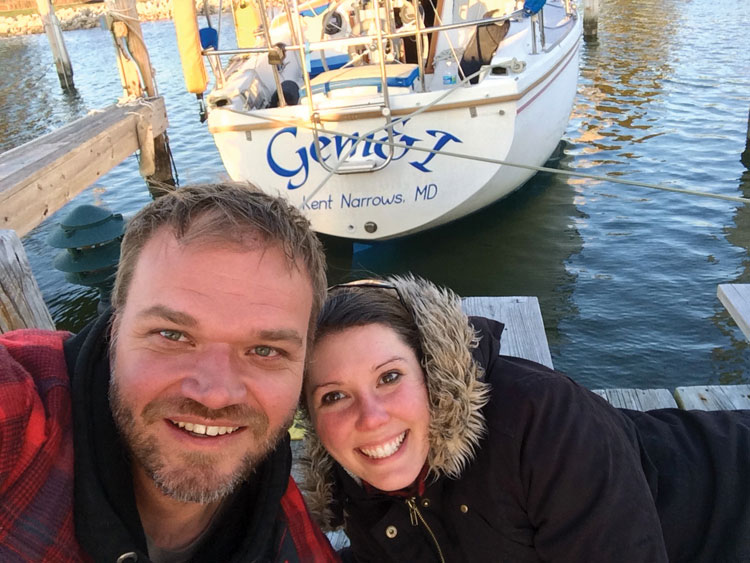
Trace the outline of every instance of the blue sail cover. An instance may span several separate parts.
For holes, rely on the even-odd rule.
[[[523,10],[525,14],[530,15],[535,14],[540,11],[546,2],[546,0],[525,0]]]

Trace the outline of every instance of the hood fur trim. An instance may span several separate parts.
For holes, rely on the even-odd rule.
[[[483,370],[473,361],[471,350],[477,346],[478,339],[461,308],[460,298],[450,290],[439,288],[427,280],[408,275],[389,277],[388,281],[397,287],[404,301],[411,311],[419,331],[423,354],[423,364],[430,403],[429,450],[428,459],[429,475],[436,479],[442,476],[458,478],[467,464],[474,458],[479,441],[486,433],[486,425],[482,409],[489,399],[489,384],[483,382]],[[343,522],[340,506],[335,503],[334,478],[333,473],[335,462],[326,451],[314,431],[307,413],[303,412],[303,425],[306,429],[304,451],[299,461],[303,475],[302,488],[312,514],[325,531],[340,527]]]

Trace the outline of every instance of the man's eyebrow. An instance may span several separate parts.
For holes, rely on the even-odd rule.
[[[284,341],[292,343],[299,346],[303,345],[303,339],[299,332],[293,329],[273,329],[269,330],[262,330],[259,335],[262,340],[275,341]]]
[[[169,307],[162,305],[154,305],[137,313],[136,317],[141,318],[156,317],[170,322],[180,326],[193,327],[198,324],[197,320],[191,315],[187,313],[175,310]]]

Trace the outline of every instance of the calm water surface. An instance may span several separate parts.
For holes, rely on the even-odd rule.
[[[750,210],[740,204],[541,173],[512,197],[463,221],[420,235],[376,245],[356,245],[353,255],[333,247],[329,254],[332,281],[361,273],[382,274],[411,271],[450,286],[463,295],[535,295],[539,298],[555,365],[589,387],[673,387],[686,384],[750,382],[750,347],[716,298],[716,285],[727,282],[750,282]],[[739,160],[745,145],[750,99],[750,59],[744,22],[750,21],[750,4],[739,0],[602,0],[598,43],[583,46],[579,92],[559,158],[553,162],[561,168],[750,198],[750,173]],[[122,95],[110,36],[99,29],[64,33],[75,73],[76,95],[62,94],[44,35],[0,39],[0,150],[7,150],[112,102]],[[173,29],[169,22],[143,23],[143,31],[169,112],[171,145],[182,184],[227,178],[210,135],[198,121],[195,97],[184,92]],[[52,314],[60,327],[76,330],[95,313],[95,292],[67,284],[52,267],[53,252],[44,239],[66,208],[25,237],[24,244]],[[150,200],[133,156],[79,196],[72,204],[97,203],[128,215]]]

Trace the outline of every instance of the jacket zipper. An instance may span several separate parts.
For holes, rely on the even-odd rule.
[[[423,517],[417,505],[415,496],[405,500],[409,508],[410,514],[410,519],[412,526],[418,526],[420,521],[425,527],[433,541],[438,553],[441,563],[446,563],[438,542],[433,532]]]

